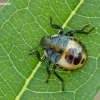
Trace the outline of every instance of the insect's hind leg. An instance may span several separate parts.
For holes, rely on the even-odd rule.
[[[55,64],[52,69],[53,74],[61,81],[62,85],[62,91],[64,91],[64,80],[57,74],[55,70],[56,68]]]
[[[59,29],[60,30],[58,34],[61,34],[61,36],[63,32],[63,28],[60,26],[56,25],[52,23],[52,18],[50,16],[50,24],[52,28]]]

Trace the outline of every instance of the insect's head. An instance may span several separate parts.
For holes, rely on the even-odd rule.
[[[52,41],[50,40],[52,40],[51,36],[46,36],[42,37],[42,38],[40,42],[40,44],[43,48],[43,50],[45,46],[48,46],[49,47]]]

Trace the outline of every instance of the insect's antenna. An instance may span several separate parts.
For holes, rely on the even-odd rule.
[[[31,49],[29,55],[32,55],[33,54],[35,49],[39,48],[40,45],[37,46]]]
[[[40,45],[39,45],[35,47],[30,50],[30,52],[36,49],[37,47],[38,49]]]

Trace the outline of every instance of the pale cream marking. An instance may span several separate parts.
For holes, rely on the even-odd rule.
[[[66,56],[68,51],[70,48],[74,48],[78,50],[80,52],[82,52],[82,48],[80,43],[78,41],[74,41],[70,39],[69,38],[68,43],[61,57],[57,63],[61,68],[69,70],[75,70],[83,66],[85,63],[87,59],[87,53],[84,51],[83,55],[82,53],[82,58],[79,64],[75,65],[73,63],[71,64],[67,63],[66,59],[65,61],[65,56]],[[84,58],[84,62],[82,65],[81,62]]]
[[[53,38],[60,36],[60,34],[55,34],[50,37]]]
[[[46,51],[44,49],[44,54],[47,58],[48,56],[48,55]]]

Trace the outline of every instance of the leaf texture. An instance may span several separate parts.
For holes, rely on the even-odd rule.
[[[48,100],[85,100],[93,100],[95,96],[100,88],[100,24],[100,11],[99,13],[100,7],[100,1],[98,0],[50,0],[13,0],[9,0],[10,4],[12,5],[7,5],[3,7],[0,11],[0,100]],[[73,36],[77,38],[81,41],[82,41],[87,49],[88,53],[88,60],[85,65],[85,66],[78,70],[70,72],[59,70],[58,68],[57,73],[63,78],[65,82],[65,90],[63,93],[61,90],[61,83],[52,73],[48,84],[45,83],[47,77],[46,68],[45,68],[47,61],[43,62],[44,63],[39,62],[35,55],[31,56],[28,55],[31,48],[32,48],[38,45],[42,36],[52,35],[56,33],[58,33],[59,30],[52,29],[49,24],[49,18],[52,17],[54,23],[63,27],[64,29],[64,33],[70,30],[80,29],[85,25],[89,24],[90,26],[86,30],[88,31],[90,28],[95,27],[95,29],[88,35],[76,34]],[[37,50],[39,50],[41,54],[42,57],[43,55],[43,51],[41,48]],[[50,68],[52,69],[52,64]]]

